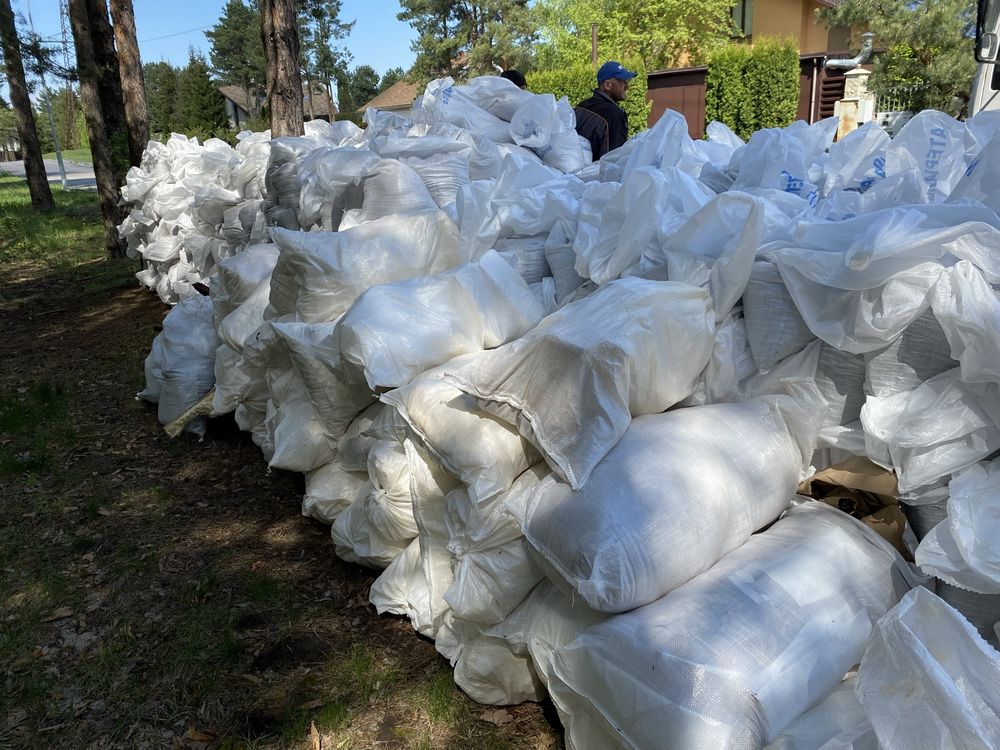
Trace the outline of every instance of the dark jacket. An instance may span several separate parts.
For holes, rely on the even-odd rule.
[[[591,97],[579,103],[575,109],[576,115],[576,129],[579,134],[590,142],[595,162],[606,153],[623,145],[628,137],[628,130],[626,114],[616,102],[596,88]]]

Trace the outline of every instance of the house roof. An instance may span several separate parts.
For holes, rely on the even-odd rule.
[[[327,91],[313,90],[313,110],[316,115],[327,115],[330,105],[330,98]],[[309,100],[310,96],[308,91],[304,91],[303,102],[304,113],[308,116],[309,112]],[[335,114],[339,111],[335,102],[332,107]]]
[[[219,87],[220,93],[246,112],[250,111],[247,94],[241,87],[233,85],[224,85]],[[329,111],[330,98],[327,92],[316,90],[313,94],[313,105],[314,113],[318,115],[326,115]],[[308,117],[309,109],[309,93],[304,90],[303,101],[304,112]],[[333,112],[338,112],[336,104],[333,104]]]
[[[838,7],[843,4],[847,0],[816,0],[817,4],[832,8]]]
[[[233,85],[224,85],[218,87],[221,94],[245,111],[249,111],[249,105],[248,98],[245,91],[241,87]]]
[[[358,112],[363,112],[370,108],[388,110],[409,108],[420,92],[419,84],[410,83],[400,80],[359,108]]]

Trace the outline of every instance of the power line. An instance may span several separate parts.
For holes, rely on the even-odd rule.
[[[212,25],[207,25],[205,26],[199,27],[166,35],[139,40],[140,43],[159,40],[204,30],[212,27]]]

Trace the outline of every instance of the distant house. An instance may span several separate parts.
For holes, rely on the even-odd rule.
[[[246,93],[241,87],[232,85],[219,86],[219,90],[225,101],[225,107],[227,116],[231,127],[238,130],[244,127],[249,118],[249,101]]]
[[[800,54],[807,54],[846,50],[849,46],[850,28],[828,29],[816,19],[816,11],[826,7],[836,7],[844,0],[737,0],[732,11],[734,20],[750,44],[754,39],[763,37],[794,38]]]
[[[322,119],[328,121],[334,120],[338,111],[336,104],[332,103],[329,95],[323,86],[318,85],[313,87],[310,98],[310,92],[305,90],[303,98],[303,107],[304,117],[306,121],[313,119]]]
[[[250,107],[246,92],[239,86],[225,85],[219,87],[219,91],[224,96],[226,113],[232,128],[239,130],[245,126],[250,117],[249,111]],[[311,98],[309,92],[305,92],[303,96],[303,111],[305,120],[316,119],[329,120],[332,111],[335,120],[337,110],[336,105],[332,105],[330,98],[326,91],[316,86],[312,92]],[[257,106],[258,112],[263,102]]]
[[[420,88],[418,84],[410,83],[400,80],[359,108],[358,112],[363,113],[370,108],[391,112],[407,116],[411,114],[413,102],[420,93]]]

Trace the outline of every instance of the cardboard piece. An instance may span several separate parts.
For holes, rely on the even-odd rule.
[[[896,498],[898,491],[897,478],[893,472],[882,468],[863,457],[853,457],[815,474],[800,485],[799,492],[837,508],[860,520],[892,544],[909,563],[913,561],[912,551],[906,540],[907,522]]]

